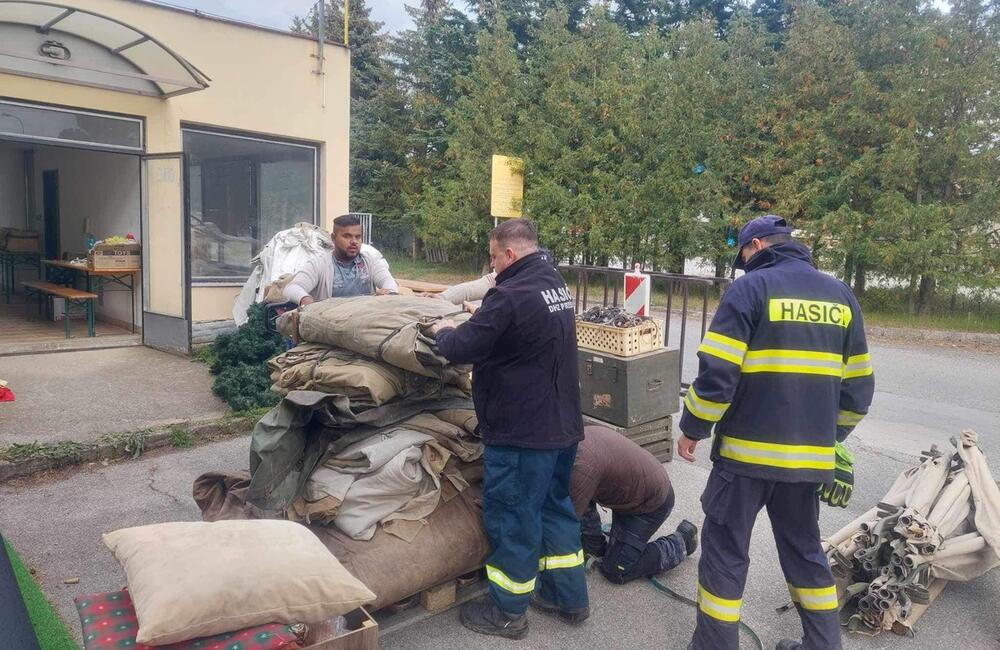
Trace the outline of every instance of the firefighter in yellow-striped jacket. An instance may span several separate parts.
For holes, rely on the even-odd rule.
[[[804,633],[802,640],[781,640],[777,650],[835,650],[841,648],[836,589],[821,543],[818,522],[819,500],[845,507],[853,487],[853,459],[841,443],[867,412],[874,392],[874,378],[859,305],[847,285],[814,269],[810,251],[791,237],[791,230],[782,218],[770,215],[751,220],[740,232],[736,267],[747,271],[728,288],[698,351],[700,372],[685,396],[677,454],[692,462],[697,442],[715,433],[712,449],[713,468],[701,500],[705,514],[699,570],[697,627],[690,646],[695,650],[736,650],[743,590],[749,565],[748,549],[755,518],[762,507],[767,509],[788,588],[800,614]]]

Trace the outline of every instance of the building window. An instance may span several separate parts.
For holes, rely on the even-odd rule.
[[[187,204],[191,230],[192,277],[195,282],[242,282],[249,274],[251,260],[274,234],[299,222],[317,223],[317,148],[311,146],[189,129],[184,129],[183,140],[187,169]]]
[[[78,110],[35,105],[21,102],[0,101],[0,137],[22,141],[100,149],[123,152],[140,153],[143,149],[143,123],[141,119],[95,113]]]

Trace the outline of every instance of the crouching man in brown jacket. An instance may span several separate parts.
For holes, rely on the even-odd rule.
[[[580,519],[584,553],[604,558],[598,568],[608,580],[620,584],[639,578],[657,575],[678,565],[697,548],[697,526],[686,520],[681,521],[674,533],[649,541],[651,537],[666,520],[674,506],[674,493],[665,470],[653,455],[625,437],[605,427],[589,426],[585,428],[585,440],[579,444],[571,479],[571,500]],[[609,539],[602,532],[597,504],[610,509],[613,515]]]

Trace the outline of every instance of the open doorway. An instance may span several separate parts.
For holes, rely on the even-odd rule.
[[[140,159],[138,155],[0,140],[0,271],[4,285],[0,297],[0,354],[139,344],[141,340],[142,288],[141,271],[126,268],[107,273],[95,272],[87,257],[94,242],[114,237],[141,239]],[[46,289],[50,284],[63,289]],[[93,298],[72,298],[90,294]]]

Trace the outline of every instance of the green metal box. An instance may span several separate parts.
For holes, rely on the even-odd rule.
[[[622,357],[580,349],[578,354],[582,409],[583,413],[596,419],[622,427],[632,427],[664,418],[678,411],[680,402],[679,395],[679,351],[674,349],[664,349],[629,357]]]

